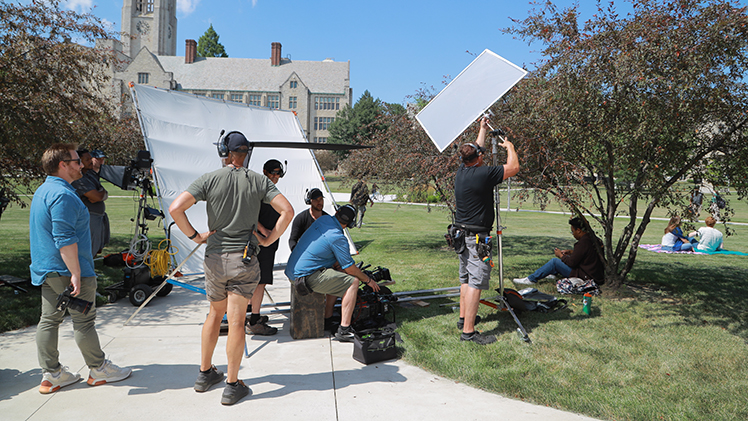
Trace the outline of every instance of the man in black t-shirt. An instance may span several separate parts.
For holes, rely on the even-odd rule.
[[[480,123],[480,130],[475,143],[468,143],[461,146],[459,151],[462,162],[455,176],[455,196],[456,206],[455,225],[465,231],[466,245],[465,249],[460,255],[459,275],[461,284],[460,291],[460,319],[457,324],[462,331],[461,340],[474,342],[483,345],[496,341],[495,336],[485,336],[474,330],[474,325],[480,320],[477,315],[481,291],[488,289],[491,269],[490,261],[483,261],[478,255],[475,239],[477,235],[484,237],[489,235],[495,219],[493,197],[493,187],[504,180],[517,174],[519,170],[519,163],[513,144],[504,138],[500,145],[507,150],[507,164],[497,167],[483,166],[483,154],[488,123],[486,118],[481,118]]]
[[[324,197],[322,191],[316,187],[307,192],[305,199],[305,203],[311,207],[302,211],[296,215],[292,223],[292,227],[289,239],[289,246],[292,251],[305,231],[313,224],[315,220],[324,215],[329,215],[323,210],[324,204]]]
[[[274,259],[279,245],[279,239],[266,247],[260,247],[257,257],[260,268],[260,281],[250,301],[251,314],[245,325],[246,334],[263,335],[267,336],[276,334],[278,329],[267,324],[270,319],[266,316],[261,316],[260,312],[265,290],[265,285],[273,285],[273,277]],[[261,203],[258,220],[259,225],[258,232],[263,235],[274,228],[280,215],[270,204]],[[263,165],[263,173],[276,185],[285,174],[281,162],[272,158]]]

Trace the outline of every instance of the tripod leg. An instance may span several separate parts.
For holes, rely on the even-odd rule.
[[[508,303],[503,296],[499,296],[498,298],[501,302],[503,306],[507,309],[518,326],[517,331],[519,336],[524,342],[531,343],[531,341],[525,329],[519,320],[511,307]]]

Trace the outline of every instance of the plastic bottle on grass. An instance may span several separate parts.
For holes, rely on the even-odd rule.
[[[587,315],[591,315],[592,295],[589,293],[585,293],[583,297],[583,313]]]

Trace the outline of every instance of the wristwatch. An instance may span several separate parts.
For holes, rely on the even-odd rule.
[[[198,231],[196,229],[195,232],[193,235],[188,237],[188,239],[192,240],[198,235]]]

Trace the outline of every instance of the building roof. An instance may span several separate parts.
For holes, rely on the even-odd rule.
[[[349,87],[349,62],[336,62],[331,60],[319,61],[292,61],[284,58],[280,66],[271,66],[271,59],[219,58],[207,58],[197,57],[193,63],[186,65],[184,57],[174,56],[156,56],[165,71],[172,72],[180,90],[256,91],[278,91],[281,85],[295,72],[309,91],[316,94],[329,93],[346,94]]]

